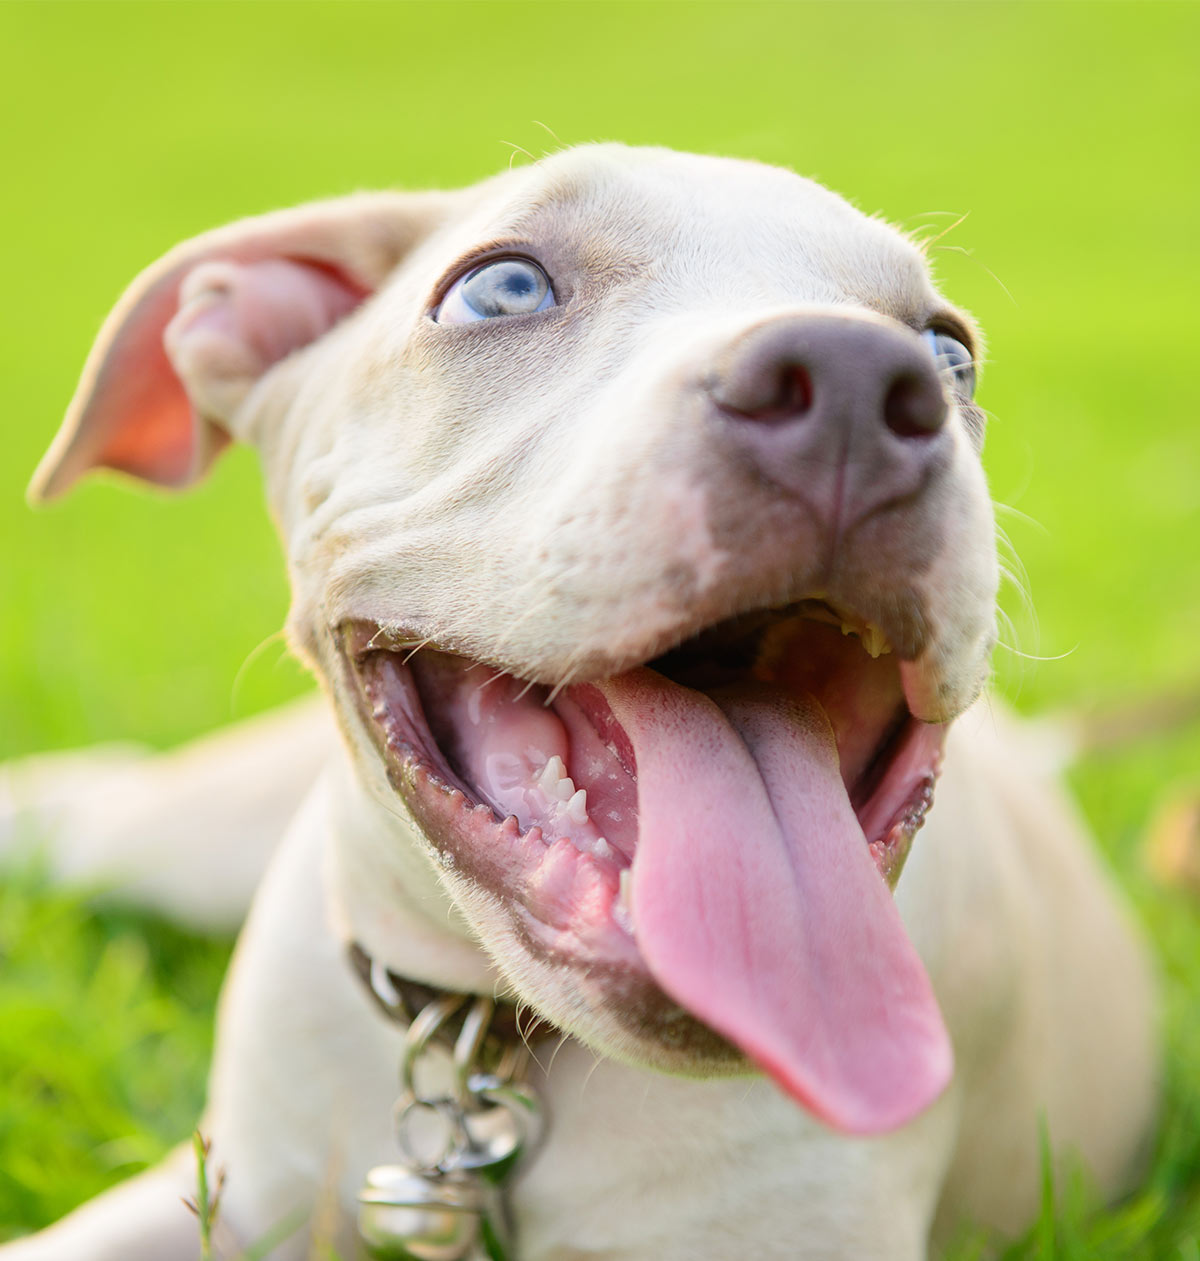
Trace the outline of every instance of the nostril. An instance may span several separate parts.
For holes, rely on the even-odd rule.
[[[813,406],[813,384],[809,372],[802,366],[790,363],[782,365],[773,373],[762,374],[755,381],[743,384],[741,389],[726,389],[719,392],[717,401],[723,410],[740,418],[766,423],[779,423],[803,417]]]
[[[939,383],[930,376],[905,374],[897,377],[888,389],[883,406],[883,418],[888,428],[900,437],[909,438],[931,436],[940,430],[947,414],[947,404]]]
[[[810,410],[813,400],[813,387],[810,375],[804,367],[792,364],[781,373],[780,387],[776,398],[773,416],[767,418],[787,418],[802,415]]]

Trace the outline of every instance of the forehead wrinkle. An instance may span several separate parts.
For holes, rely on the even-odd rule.
[[[619,188],[614,180],[568,167],[557,171],[540,186],[529,190],[506,218],[506,227],[511,233],[534,241],[549,240],[567,247],[586,271],[601,274],[642,271],[660,258],[675,236],[661,214],[649,221],[643,211],[647,198],[639,197],[637,206],[632,195],[640,191],[635,181],[625,180]],[[648,238],[648,221],[653,238],[653,249]]]

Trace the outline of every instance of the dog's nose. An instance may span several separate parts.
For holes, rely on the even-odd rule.
[[[806,314],[778,318],[750,329],[729,345],[706,384],[737,448],[751,457],[761,475],[811,504],[830,526],[849,525],[881,507],[920,491],[931,468],[944,458],[948,404],[931,352],[918,335],[901,325],[846,314]]]

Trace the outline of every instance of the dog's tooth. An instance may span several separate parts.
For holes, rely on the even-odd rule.
[[[567,804],[566,812],[569,819],[576,824],[582,824],[588,821],[587,806],[587,795],[585,789],[580,789],[571,796]]]
[[[579,852],[603,860],[615,860],[616,852],[602,836],[594,839],[577,836],[571,836],[572,843]]]
[[[561,757],[556,755],[549,759],[539,777],[538,784],[547,795],[552,797],[557,795],[557,785],[566,775],[566,769]]]
[[[861,636],[864,648],[873,659],[891,652],[891,647],[881,629],[873,624],[868,624]]]
[[[569,802],[576,794],[576,789],[573,781],[569,776],[565,776],[559,780],[554,789],[554,794],[560,801]]]

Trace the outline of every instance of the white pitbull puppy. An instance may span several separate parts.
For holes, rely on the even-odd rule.
[[[1134,1176],[1156,1108],[1154,989],[1147,962],[1069,808],[979,696],[994,639],[997,565],[973,388],[979,344],[970,320],[937,293],[918,247],[810,181],[755,163],[603,145],[565,152],[459,192],[363,194],[241,222],[181,245],[136,280],[103,329],[65,424],[34,480],[37,496],[54,496],[96,466],[182,487],[233,438],[257,447],[292,577],[291,644],[322,682],[348,755],[313,773],[331,741],[310,714],[290,744],[270,720],[252,739],[122,771],[154,798],[158,824],[102,827],[144,898],[202,919],[228,917],[282,825],[280,801],[314,778],[254,902],[224,994],[204,1132],[228,1175],[219,1220],[230,1248],[259,1239],[299,1212],[306,1223],[270,1255],[301,1258],[318,1236],[352,1255],[355,1198],[368,1168],[395,1157],[391,1115],[403,1029],[378,1011],[346,956],[351,943],[391,973],[442,990],[510,996],[564,1036],[531,1072],[551,1117],[546,1142],[520,1173],[511,1196],[523,1261],[925,1257],[963,1219],[1015,1231],[1037,1210],[1040,1127],[1111,1196]],[[1,1253],[3,1261],[179,1261],[199,1255],[197,1225],[179,1204],[195,1174],[185,1152]],[[145,847],[175,803],[189,843],[157,863]],[[96,873],[105,861],[78,839],[65,869]]]

